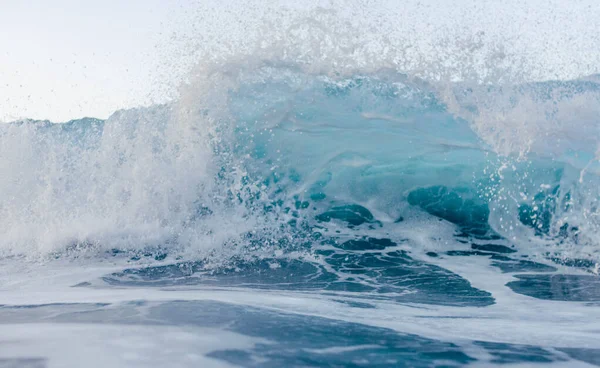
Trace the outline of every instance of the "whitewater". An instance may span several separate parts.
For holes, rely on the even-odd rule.
[[[116,111],[107,119],[85,118],[64,122],[24,119],[0,125],[0,367],[369,367],[526,366],[587,367],[600,365],[600,72],[599,38],[570,38],[569,47],[579,47],[582,54],[551,58],[564,38],[545,37],[549,49],[527,54],[519,37],[468,27],[449,27],[442,13],[429,18],[430,33],[411,32],[408,11],[432,12],[407,4],[394,19],[387,3],[331,2],[308,8],[252,6],[240,22],[244,9],[219,14],[231,23],[231,32],[197,32],[182,42],[195,51],[172,57],[187,68],[174,100]],[[202,21],[223,22],[208,11]],[[592,4],[582,14],[600,14]],[[478,14],[470,8],[468,20]]]

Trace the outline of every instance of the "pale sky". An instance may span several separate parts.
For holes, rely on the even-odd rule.
[[[0,120],[8,120],[25,117],[64,120],[85,116],[106,117],[111,111],[121,107],[147,103],[153,92],[153,83],[161,64],[160,55],[156,48],[169,38],[171,16],[177,8],[176,2],[160,0],[114,0],[92,1],[68,0],[0,0]]]
[[[193,39],[194,34],[210,31],[217,44],[220,37],[244,37],[245,21],[255,20],[261,9],[283,4],[298,7],[335,3],[346,10],[359,2],[380,10],[374,23],[381,22],[427,36],[444,24],[506,37],[528,58],[535,59],[549,77],[571,77],[600,70],[600,0],[509,0],[503,1],[481,0],[363,0],[318,0],[310,1],[256,0],[0,0],[0,122],[23,118],[49,119],[61,121],[88,116],[105,118],[117,109],[165,101],[171,96],[178,82],[185,74],[186,62],[178,62],[186,53],[186,40]]]

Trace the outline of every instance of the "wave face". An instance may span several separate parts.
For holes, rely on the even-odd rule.
[[[105,121],[85,119],[62,124],[28,121],[1,126],[2,167],[2,253],[16,255],[29,255],[103,249],[142,251],[147,248],[166,248],[167,252],[187,254],[253,248],[258,238],[266,244],[294,243],[344,223],[362,234],[405,231],[415,226],[432,226],[429,238],[446,235],[436,233],[438,220],[450,225],[456,234],[483,239],[505,239],[526,255],[596,259],[598,247],[597,229],[598,168],[596,152],[600,84],[593,81],[539,82],[507,86],[480,87],[456,83],[441,89],[432,82],[391,71],[335,76],[308,72],[299,66],[265,63],[239,68],[203,81],[205,95],[193,92],[194,101],[118,112]]]

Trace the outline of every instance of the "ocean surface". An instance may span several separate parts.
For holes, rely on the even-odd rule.
[[[592,75],[574,79],[518,80],[499,67],[497,49],[488,61],[497,66],[498,78],[473,78],[466,74],[446,78],[432,65],[401,64],[399,56],[348,46],[349,38],[315,44],[310,36],[298,44],[280,44],[206,62],[191,73],[177,100],[164,104],[117,111],[107,120],[88,118],[61,123],[27,120],[0,125],[0,367],[395,367],[524,366],[587,367],[600,365],[600,163],[600,77]],[[294,28],[285,40],[321,28]],[[486,64],[478,59],[469,66]]]

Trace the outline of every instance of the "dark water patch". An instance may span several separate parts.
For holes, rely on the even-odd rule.
[[[269,343],[259,343],[249,350],[229,349],[213,351],[208,356],[236,365],[248,367],[377,367],[391,366],[424,367],[444,365],[459,366],[475,361],[454,344],[428,339],[415,335],[403,334],[388,329],[317,317],[269,312],[263,310],[210,302],[180,302],[163,304],[150,311],[150,318],[163,320],[170,324],[193,324],[208,325],[212,327],[227,326],[226,329],[240,334],[269,340]]]
[[[561,301],[592,302],[596,302],[600,301],[600,277],[588,275],[565,275],[554,274],[550,275],[514,275],[518,280],[507,283],[507,286],[517,293],[539,299]]]
[[[371,286],[375,287],[377,292],[381,294],[395,293],[402,294],[394,297],[396,301],[461,306],[484,306],[493,304],[494,300],[489,293],[475,288],[465,279],[441,267],[413,259],[404,251],[395,251],[384,253],[336,253],[326,258],[326,262],[332,266],[335,271],[341,274],[351,274]]]
[[[389,239],[383,238],[384,239],[368,238],[363,238],[361,239],[356,239],[347,241],[337,246],[342,249],[350,251],[354,250],[358,251],[367,250],[383,250],[388,247],[392,247],[398,245]]]
[[[209,269],[204,262],[188,262],[177,264],[136,269],[129,269],[104,277],[103,280],[114,285],[142,286],[146,285],[157,286],[172,286],[195,285],[262,288],[267,289],[287,289],[292,290],[323,289],[339,279],[336,276],[317,264],[296,260],[288,260],[263,259],[247,262],[242,261],[234,262],[226,267],[222,267],[215,269]]]
[[[514,249],[503,245],[495,244],[479,244],[473,243],[471,246],[472,249],[481,251],[497,253],[503,253],[507,254],[511,253],[515,253],[517,251]]]
[[[560,348],[556,350],[558,350],[565,353],[574,359],[585,362],[589,364],[600,366],[600,349],[582,348]]]
[[[319,193],[314,193],[310,195],[310,199],[314,201],[321,201],[327,198],[326,194],[325,194],[321,192],[317,192]]]
[[[472,287],[468,281],[456,274],[441,267],[411,258],[405,251],[390,251],[367,249],[362,248],[386,248],[394,243],[387,239],[369,239],[363,242],[352,242],[351,249],[359,248],[365,252],[347,251],[320,250],[316,252],[322,259],[323,264],[299,259],[263,259],[251,261],[236,261],[227,266],[214,269],[207,268],[204,262],[192,262],[126,270],[106,276],[102,279],[111,285],[126,286],[178,286],[195,285],[225,287],[247,287],[260,289],[336,291],[350,292],[394,300],[400,302],[407,302],[460,306],[485,306],[493,304],[494,300],[489,293]]]
[[[484,237],[491,233],[492,231],[488,223],[489,215],[489,209],[487,203],[483,202],[467,188],[449,188],[445,186],[432,186],[432,187],[416,189],[409,193],[407,200],[410,204],[421,208],[432,215],[443,219],[457,225],[465,236]]]
[[[185,262],[161,266],[156,266],[136,268],[126,269],[120,272],[101,278],[106,282],[110,284],[119,284],[135,286],[135,285],[142,286],[146,285],[155,286],[165,286],[192,283],[197,283],[196,278],[191,277],[201,272],[205,269],[206,265],[205,261],[197,261],[195,262]]]
[[[500,240],[504,240],[504,238],[498,234],[496,234],[490,227],[488,233],[484,234],[471,234],[463,231],[459,228],[458,232],[455,232],[454,237],[456,241],[465,244],[469,244],[473,240],[496,241]]]
[[[490,252],[479,251],[469,250],[450,250],[452,251],[448,251],[445,253],[449,256],[495,256],[495,254]]]
[[[367,223],[375,223],[377,222],[371,212],[364,207],[356,204],[334,207],[327,211],[321,214],[316,216],[316,220],[322,222],[329,222],[332,220],[336,220],[346,222],[351,226],[358,226]]]
[[[154,259],[158,261],[160,261],[164,260],[167,256],[167,254],[165,253],[160,253],[162,254],[158,254],[154,256]]]
[[[540,347],[525,345],[519,345],[502,343],[488,342],[475,342],[475,344],[484,348],[492,357],[489,363],[502,364],[535,363],[548,363],[566,361],[563,357]]]
[[[558,270],[554,267],[545,264],[527,260],[517,260],[509,259],[511,260],[500,262],[492,262],[492,266],[499,268],[503,273],[533,272],[538,272],[546,273],[551,272],[555,272]]]

